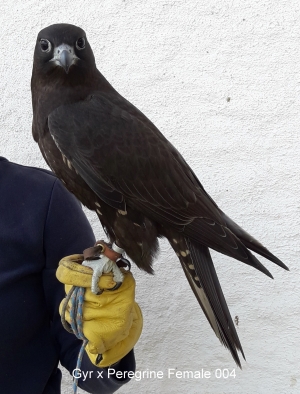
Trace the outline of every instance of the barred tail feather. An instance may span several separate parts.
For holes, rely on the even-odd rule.
[[[241,365],[238,353],[239,350],[245,360],[244,353],[236,331],[217,276],[209,250],[207,247],[185,238],[186,248],[187,253],[179,254],[181,264],[190,285],[205,315],[216,335],[224,346],[229,349],[237,365],[241,368]]]

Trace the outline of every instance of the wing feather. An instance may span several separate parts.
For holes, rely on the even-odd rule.
[[[96,93],[79,102],[58,107],[48,118],[48,126],[51,135],[60,150],[72,164],[83,179],[98,196],[109,205],[117,209],[126,210],[126,206],[135,210],[163,225],[170,225],[176,230],[183,233],[191,239],[253,266],[271,277],[270,273],[247,249],[235,233],[240,231],[229,220],[206,192],[191,169],[179,153],[148,119],[125,100],[122,106],[100,93]],[[279,260],[274,258],[258,245],[254,250],[284,267]],[[242,237],[250,248],[247,237]],[[227,223],[231,226],[229,230]]]

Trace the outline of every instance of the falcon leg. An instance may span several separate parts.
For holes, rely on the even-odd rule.
[[[123,274],[115,262],[104,255],[102,253],[99,260],[83,260],[82,265],[92,268],[93,272],[92,278],[91,289],[92,293],[100,295],[101,291],[98,285],[99,280],[102,274],[111,272],[112,270],[114,276],[113,277],[114,281],[118,284],[115,286],[119,287],[123,281]],[[123,250],[117,246],[118,245],[113,244],[113,250],[119,253],[123,252]]]

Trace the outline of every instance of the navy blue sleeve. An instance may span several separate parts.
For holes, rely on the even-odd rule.
[[[75,371],[73,375],[79,377],[78,386],[89,393],[98,394],[108,394],[116,391],[124,384],[130,381],[135,371],[135,359],[133,350],[131,350],[122,360],[108,368],[98,368],[90,362],[89,358],[86,353],[84,354],[80,371]]]
[[[81,345],[81,341],[77,339],[74,335],[67,332],[62,326],[58,310],[60,302],[65,297],[64,287],[56,278],[55,273],[60,259],[71,254],[82,253],[84,249],[94,245],[95,238],[90,225],[79,203],[74,196],[70,194],[57,179],[54,184],[48,211],[44,232],[44,250],[46,265],[43,274],[43,279],[45,295],[48,311],[51,317],[51,334],[57,350],[61,364],[72,374],[76,366],[77,358]],[[127,377],[119,379],[111,373],[108,377],[108,370],[95,367],[89,360],[88,356],[85,354],[82,365],[82,371],[93,371],[89,379],[80,379],[79,386],[86,391],[95,394],[99,393],[104,394],[113,393],[123,384],[130,380]],[[132,351],[113,367],[115,371],[123,369],[125,371],[135,370],[135,361],[133,351]]]

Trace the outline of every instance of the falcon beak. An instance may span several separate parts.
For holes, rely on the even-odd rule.
[[[79,59],[76,55],[74,51],[74,48],[66,44],[61,44],[61,45],[55,48],[54,51],[54,57],[49,61],[54,61],[56,65],[63,67],[64,71],[65,70],[66,74],[68,74],[70,67]]]
[[[73,64],[73,60],[74,60],[73,56],[67,50],[63,50],[61,53],[59,60],[60,65],[64,68],[65,72],[68,74],[70,66]]]

